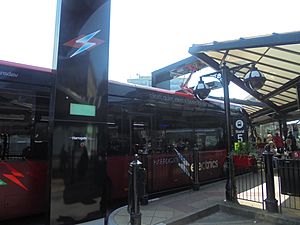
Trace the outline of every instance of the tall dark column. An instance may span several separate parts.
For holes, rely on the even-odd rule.
[[[107,207],[110,186],[107,178],[106,169],[107,134],[106,130],[108,71],[110,0],[91,0],[85,1],[63,0],[61,10],[61,20],[59,37],[58,60],[57,72],[53,137],[51,182],[51,198],[50,221],[51,225],[62,224],[76,224],[100,218],[107,214]]]
[[[284,116],[282,118],[283,134],[283,135],[285,138],[286,139],[288,132],[288,130],[286,120]]]
[[[227,176],[228,174],[226,185],[226,200],[234,202],[237,201],[236,197],[237,197],[235,180],[234,175],[233,154],[232,142],[231,131],[231,124],[230,109],[229,88],[228,89],[229,81],[227,75],[229,72],[228,68],[225,64],[221,69],[222,75],[223,86],[224,94],[224,106],[225,110],[226,128],[226,134],[227,156],[227,170],[228,168]]]
[[[284,134],[283,136],[282,121],[281,119],[277,122],[279,123],[279,129],[280,135],[283,139]]]

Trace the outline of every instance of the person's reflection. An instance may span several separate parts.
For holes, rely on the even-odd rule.
[[[106,164],[107,159],[105,153],[101,151],[97,151],[97,157],[94,158],[95,169],[94,176],[95,183],[100,189],[100,196],[101,198],[99,203],[100,205],[100,216],[104,216],[106,212],[107,204],[109,203],[110,197],[110,182],[108,176],[107,177]]]
[[[60,152],[60,170],[63,174],[65,172],[68,165],[67,166],[68,162],[68,154],[66,150],[65,149],[65,145],[63,145]]]
[[[77,169],[79,179],[80,178],[84,178],[88,168],[88,154],[87,149],[84,142],[81,142],[80,145],[79,151],[81,155],[80,154],[80,158],[77,164]]]

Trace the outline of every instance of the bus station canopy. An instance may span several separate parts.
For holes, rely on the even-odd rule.
[[[224,62],[229,68],[247,64],[253,62],[258,70],[265,75],[266,81],[263,87],[256,91],[251,89],[243,83],[243,78],[250,70],[252,66],[246,66],[234,73],[228,74],[230,81],[234,83],[247,92],[264,105],[241,105],[247,112],[254,123],[260,123],[273,121],[281,118],[292,119],[299,119],[300,114],[299,109],[297,88],[300,90],[300,32],[292,32],[280,34],[274,33],[270,35],[248,38],[241,38],[236,40],[221,42],[216,42],[205,44],[195,44],[189,49],[189,53],[198,58],[203,63],[217,71],[220,69]]]

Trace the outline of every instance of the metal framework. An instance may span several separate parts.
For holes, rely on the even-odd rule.
[[[190,53],[208,66],[217,71],[220,70],[220,66],[226,63],[229,69],[249,63],[254,63],[258,70],[264,74],[267,79],[263,87],[258,92],[251,89],[244,85],[243,78],[250,69],[250,67],[245,67],[241,70],[235,73],[228,73],[228,79],[247,92],[266,106],[258,107],[254,105],[241,104],[253,120],[257,119],[261,120],[264,116],[265,120],[276,119],[283,115],[288,118],[294,116],[295,112],[298,108],[297,94],[296,90],[300,83],[300,32],[292,32],[290,33],[278,34],[274,33],[270,35],[266,36],[250,38],[241,38],[236,40],[223,42],[213,42],[209,44],[197,45],[193,45],[189,50]],[[292,116],[292,111],[294,111]]]

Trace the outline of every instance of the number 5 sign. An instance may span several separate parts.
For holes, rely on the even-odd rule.
[[[246,142],[248,139],[248,128],[246,123],[244,119],[242,118],[234,118],[233,123],[233,128],[234,142]]]

